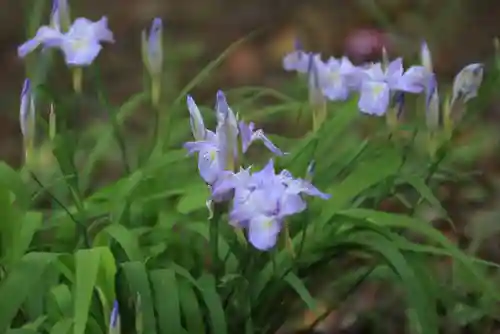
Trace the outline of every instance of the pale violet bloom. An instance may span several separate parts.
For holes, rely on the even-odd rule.
[[[24,138],[32,137],[34,135],[32,127],[34,123],[35,115],[35,111],[34,100],[32,91],[31,82],[28,78],[24,82],[21,93],[20,101],[20,124],[21,132]]]
[[[310,54],[309,52],[305,52],[297,39],[295,42],[295,50],[284,56],[283,61],[283,68],[287,71],[296,71],[300,73],[304,74],[309,72]]]
[[[319,82],[322,92],[327,99],[334,101],[342,101],[347,99],[351,91],[358,90],[361,84],[361,70],[352,64],[346,56],[339,59],[332,57],[327,62],[317,61]]]
[[[301,194],[316,196],[326,200],[331,196],[323,193],[307,181],[300,179],[294,179],[288,171],[283,171],[279,174],[275,174],[272,158],[267,165],[260,171],[253,173],[248,169],[244,169],[222,182],[218,187],[235,190],[230,215],[231,224],[236,227],[246,228],[249,241],[254,247],[260,250],[269,250],[275,246],[279,234],[284,223],[284,219],[305,210],[307,205]]]
[[[163,60],[163,50],[162,39],[163,29],[162,22],[161,18],[155,18],[152,23],[148,36],[145,30],[142,33],[142,46],[143,60],[147,68],[151,75],[160,75],[162,70]]]
[[[102,17],[99,21],[93,22],[85,18],[80,18],[76,19],[64,37],[61,42],[60,47],[64,54],[66,63],[71,66],[87,66],[91,64],[97,56],[102,48],[100,42],[114,42],[113,34],[108,28],[106,17]]]
[[[239,141],[242,146],[241,152],[245,153],[251,143],[260,140],[275,154],[280,155],[284,154],[264,135],[263,130],[255,130],[253,124],[248,125],[243,122],[238,123],[237,118],[232,110],[229,106],[223,93],[220,90],[217,94],[216,112],[217,118],[217,124],[215,133],[205,128],[201,114],[192,97],[188,96],[187,101],[188,107],[190,114],[191,128],[195,141],[185,143],[184,146],[190,154],[198,153],[198,167],[200,175],[208,185],[212,186],[213,194],[213,199],[216,201],[226,197],[220,192],[215,192],[217,185],[228,178],[232,177],[235,166],[231,166],[237,159]]]
[[[41,27],[34,38],[21,45],[18,49],[18,53],[20,57],[24,57],[41,45],[45,47],[56,47],[62,50],[67,64],[71,66],[89,66],[97,56],[102,48],[100,42],[114,42],[113,36],[112,32],[108,29],[106,17],[102,17],[99,21],[94,22],[84,18],[77,18],[67,32],[63,33],[57,29],[45,26]]]
[[[378,63],[371,65],[368,69],[364,71],[364,78],[361,87],[361,94],[358,106],[363,113],[380,116],[385,114],[395,91],[400,91],[412,93],[421,93],[426,85],[422,82],[426,77],[422,66],[413,66],[404,73],[402,59],[399,58],[390,62],[386,69],[382,69],[382,64]]]

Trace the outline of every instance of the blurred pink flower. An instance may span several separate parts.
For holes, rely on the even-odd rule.
[[[389,52],[390,46],[389,39],[387,34],[379,30],[373,29],[357,29],[352,32],[346,37],[345,44],[345,54],[350,57],[353,61],[358,62],[366,61],[373,57],[380,55],[384,46]]]

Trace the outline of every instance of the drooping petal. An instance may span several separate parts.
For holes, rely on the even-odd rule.
[[[207,131],[204,124],[203,118],[198,107],[197,106],[192,96],[188,95],[187,98],[187,104],[190,115],[190,122],[192,134],[196,141],[201,141],[206,139],[206,133]]]
[[[412,66],[402,75],[399,81],[393,83],[391,88],[402,91],[412,93],[419,93],[423,92],[433,74],[426,69],[425,67],[421,66]]]
[[[307,205],[300,195],[295,193],[290,193],[285,191],[280,199],[280,203],[279,218],[283,218],[302,212],[306,209]]]
[[[282,223],[278,221],[272,217],[268,217],[263,215],[260,215],[253,218],[248,224],[248,234],[249,242],[256,248],[263,251],[269,250],[274,247],[277,241],[278,236],[280,232]]]
[[[262,129],[254,130],[255,126],[253,122],[247,123],[240,121],[239,124],[239,131],[242,144],[242,152],[246,153],[250,145],[257,140],[262,141],[265,146],[273,153],[280,156],[285,154],[265,135]]]
[[[46,26],[41,26],[38,30],[34,38],[27,41],[18,47],[18,56],[22,58],[33,51],[41,45],[45,47],[57,47],[62,43],[63,39],[63,34],[59,31],[53,28]]]
[[[200,175],[206,183],[211,185],[215,183],[219,175],[223,169],[221,167],[218,160],[216,148],[212,148],[204,151],[200,151],[198,155],[198,167]]]
[[[359,108],[362,112],[367,114],[380,116],[384,114],[387,110],[390,100],[390,90],[389,85],[383,82],[371,81],[364,81],[362,85],[361,93],[358,105]]]
[[[62,43],[61,48],[64,55],[66,64],[73,66],[89,66],[95,59],[101,51],[102,47],[98,42],[90,40],[67,39]]]

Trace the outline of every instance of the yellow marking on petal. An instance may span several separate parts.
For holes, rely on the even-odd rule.
[[[213,162],[214,160],[215,162],[216,156],[216,152],[215,150],[211,150],[209,153],[209,160]]]
[[[85,39],[74,39],[71,41],[71,45],[74,50],[81,50],[87,48],[89,45],[89,41]]]
[[[375,97],[379,97],[382,93],[385,87],[383,83],[374,83],[372,87],[372,92]]]
[[[332,82],[338,84],[340,81],[341,77],[339,71],[330,71],[329,77]]]

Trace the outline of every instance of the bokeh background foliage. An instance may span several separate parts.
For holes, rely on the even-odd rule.
[[[35,84],[38,110],[48,110],[51,104],[58,116],[58,134],[52,139],[46,138],[47,116],[39,112],[40,136],[33,164],[15,168],[0,163],[0,209],[3,214],[1,228],[0,333],[275,333],[288,323],[312,328],[317,324],[293,321],[298,309],[309,308],[318,322],[341,307],[367,283],[383,284],[381,299],[390,301],[389,316],[383,306],[367,315],[374,329],[389,331],[388,322],[397,323],[397,332],[429,334],[468,328],[478,333],[489,333],[497,322],[499,293],[496,287],[496,265],[463,251],[418,211],[429,206],[453,229],[453,223],[436,194],[441,184],[466,177],[454,168],[464,151],[460,145],[445,144],[435,158],[428,156],[421,113],[417,107],[407,112],[414,115],[397,133],[390,136],[383,120],[360,116],[355,100],[328,104],[328,117],[316,132],[269,135],[275,143],[290,154],[275,161],[279,169],[287,168],[296,176],[305,177],[311,160],[316,162],[313,184],[333,196],[328,200],[311,199],[308,210],[287,222],[291,240],[283,238],[272,252],[259,252],[241,239],[223,216],[214,236],[205,202],[210,193],[196,171],[196,160],[187,156],[181,145],[191,137],[185,101],[185,95],[210,81],[215,70],[253,36],[237,41],[184,85],[178,85],[174,72],[179,58],[196,55],[196,46],[174,51],[167,38],[165,49],[167,55],[161,105],[157,118],[143,116],[155,114],[146,77],[143,91],[125,98],[109,98],[98,61],[85,72],[84,91],[80,96],[52,77],[69,76],[56,51],[27,59],[27,73]],[[307,85],[303,78],[290,78],[280,89],[255,86],[224,89],[230,104],[243,120],[309,129],[312,110],[307,101]],[[50,1],[37,1],[27,12],[29,37],[46,19]],[[99,121],[84,129],[76,127],[75,113],[99,113]],[[258,146],[248,153],[246,160],[259,167],[271,157]],[[382,204],[389,199],[400,203],[400,213],[381,211]],[[212,106],[200,107],[209,126],[216,122]],[[145,133],[132,133],[130,124],[141,118]],[[117,300],[121,325],[109,326]],[[113,182],[100,176],[110,164],[113,168]],[[499,78],[494,67],[489,78]],[[79,13],[75,4],[72,15]]]

